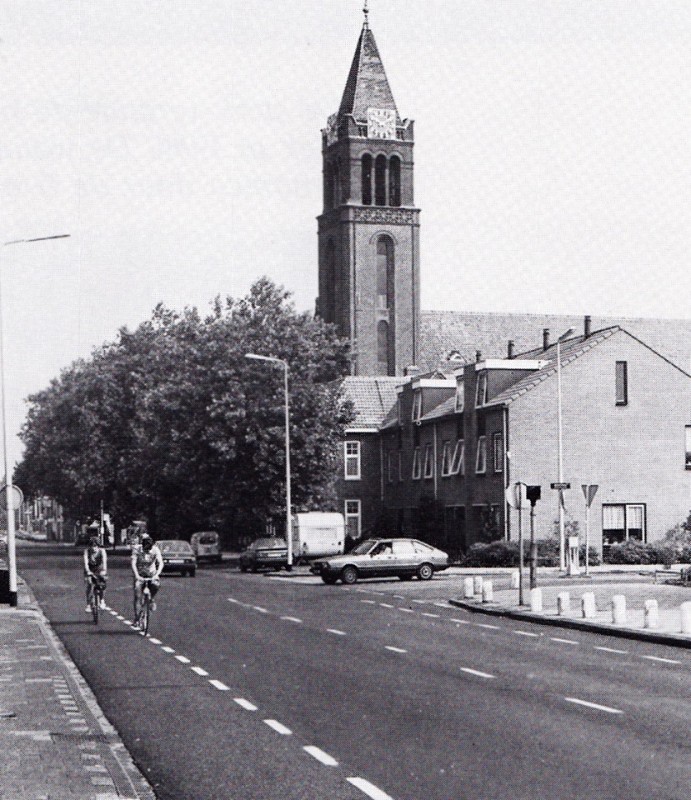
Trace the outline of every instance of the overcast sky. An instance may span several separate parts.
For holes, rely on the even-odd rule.
[[[321,210],[320,130],[338,106],[362,23],[362,0],[107,0],[0,0],[0,239],[4,241],[70,232],[71,239],[3,247],[0,254],[6,339],[6,370],[11,432],[18,430],[24,415],[23,397],[43,387],[75,358],[147,318],[156,304],[206,306],[216,294],[241,296],[262,273],[293,291],[297,309],[313,309],[317,288],[316,216]],[[416,121],[415,175],[417,204],[421,209],[422,308],[430,309],[688,317],[691,234],[691,2],[674,0],[370,0],[370,20],[400,114]]]

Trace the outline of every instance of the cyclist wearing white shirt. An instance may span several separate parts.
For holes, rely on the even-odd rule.
[[[140,605],[145,581],[149,581],[152,602],[160,585],[159,577],[163,568],[163,561],[161,551],[148,534],[143,534],[141,541],[141,546],[133,549],[131,561],[134,579],[133,590],[134,624],[137,625]],[[155,605],[153,601],[150,609],[155,611]]]

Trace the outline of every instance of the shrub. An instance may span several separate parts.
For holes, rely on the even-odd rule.
[[[461,566],[468,567],[511,567],[518,566],[519,560],[518,543],[514,541],[499,540],[489,543],[477,543],[471,546],[461,562]]]
[[[677,558],[674,549],[664,542],[650,543],[644,543],[634,540],[611,545],[605,555],[604,562],[611,564],[672,564]]]

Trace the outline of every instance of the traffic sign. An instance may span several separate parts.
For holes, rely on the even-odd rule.
[[[551,489],[558,490],[563,490],[570,489],[571,487],[570,483],[566,482],[556,482],[550,484]]]
[[[589,508],[597,492],[599,485],[595,484],[589,485],[583,484],[582,489],[586,503]]]
[[[508,504],[513,508],[518,509],[529,508],[529,504],[527,499],[526,492],[527,486],[521,482],[508,486],[505,491],[505,497]]]
[[[17,510],[21,507],[24,498],[22,490],[17,485],[12,485],[9,497],[10,501],[9,505],[12,510]],[[0,506],[5,509],[8,505],[6,500],[7,488],[5,485],[0,488]]]

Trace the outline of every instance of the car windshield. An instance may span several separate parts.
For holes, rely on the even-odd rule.
[[[217,534],[213,533],[206,533],[199,536],[198,539],[199,543],[204,545],[213,544],[217,543]]]
[[[158,544],[162,553],[185,553],[192,552],[190,544],[185,541],[176,541],[172,540],[170,541],[160,541]]]
[[[372,548],[376,544],[375,540],[365,540],[352,549],[351,553],[358,555],[367,554]]]
[[[254,544],[255,549],[266,549],[285,548],[286,544],[285,540],[278,538],[262,538],[257,540]]]

